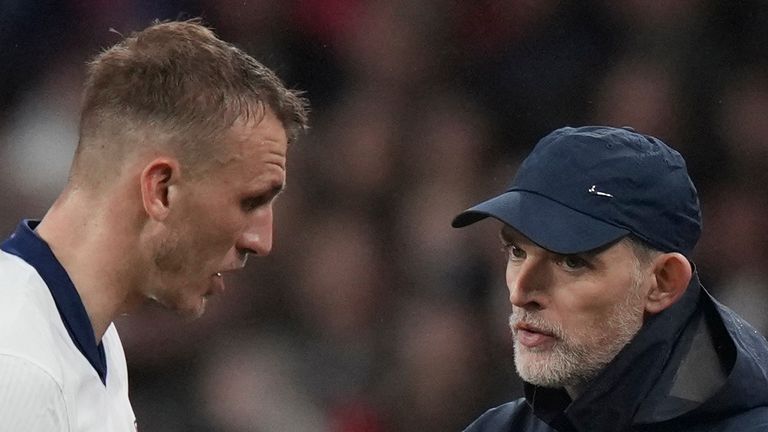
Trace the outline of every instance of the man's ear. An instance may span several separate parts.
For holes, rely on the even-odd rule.
[[[665,253],[655,258],[653,263],[652,286],[646,298],[646,312],[650,314],[657,314],[675,303],[682,295],[685,291],[689,283],[692,276],[692,268],[690,263],[686,257],[679,253]]]
[[[147,164],[140,174],[140,186],[143,206],[147,214],[151,219],[160,220],[164,220],[168,215],[170,207],[171,187],[177,183],[180,171],[178,162],[173,158],[160,157],[153,160]]]

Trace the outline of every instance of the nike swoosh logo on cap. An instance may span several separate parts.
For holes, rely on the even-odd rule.
[[[588,190],[588,192],[594,195],[603,196],[612,198],[615,197],[611,194],[603,192],[596,190],[596,185],[592,185]]]

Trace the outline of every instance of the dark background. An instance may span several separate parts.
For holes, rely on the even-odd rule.
[[[448,226],[455,213],[504,189],[519,162],[541,136],[560,126],[589,124],[628,125],[661,138],[684,154],[702,201],[705,233],[694,255],[704,283],[720,299],[738,310],[765,334],[768,330],[768,3],[761,1],[672,0],[668,1],[438,0],[410,1],[386,0],[220,0],[174,1],[127,0],[51,1],[0,0],[0,235],[8,235],[21,217],[41,218],[63,186],[77,139],[78,98],[87,59],[153,20],[201,17],[221,35],[276,70],[289,86],[305,90],[313,105],[312,130],[289,153],[289,188],[277,203],[275,248],[271,256],[251,261],[247,270],[230,281],[226,295],[212,300],[204,318],[190,323],[152,307],[118,322],[130,366],[132,397],[141,431],[262,431],[419,432],[459,430],[486,409],[520,394],[506,322],[509,309],[495,222],[487,222],[463,231]]]

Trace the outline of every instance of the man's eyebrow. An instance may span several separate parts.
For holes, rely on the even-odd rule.
[[[499,238],[502,243],[518,243],[520,240],[518,236],[512,229],[505,225],[499,232]]]
[[[263,192],[258,192],[254,191],[253,194],[249,194],[247,197],[248,200],[253,201],[264,202],[268,202],[273,200],[285,190],[285,183],[275,184],[267,190]]]
[[[267,194],[272,198],[276,197],[285,191],[286,187],[286,183],[282,183],[274,185]]]

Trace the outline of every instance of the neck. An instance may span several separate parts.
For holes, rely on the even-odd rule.
[[[126,241],[125,230],[120,225],[131,219],[125,208],[120,208],[121,203],[110,203],[105,200],[94,199],[86,192],[68,189],[57,200],[37,227],[37,234],[47,242],[57,259],[68,273],[83,303],[92,325],[95,339],[99,342],[108,327],[117,316],[127,311],[135,301],[131,289],[135,282],[128,271],[131,267],[130,251],[135,250],[135,246]]]

